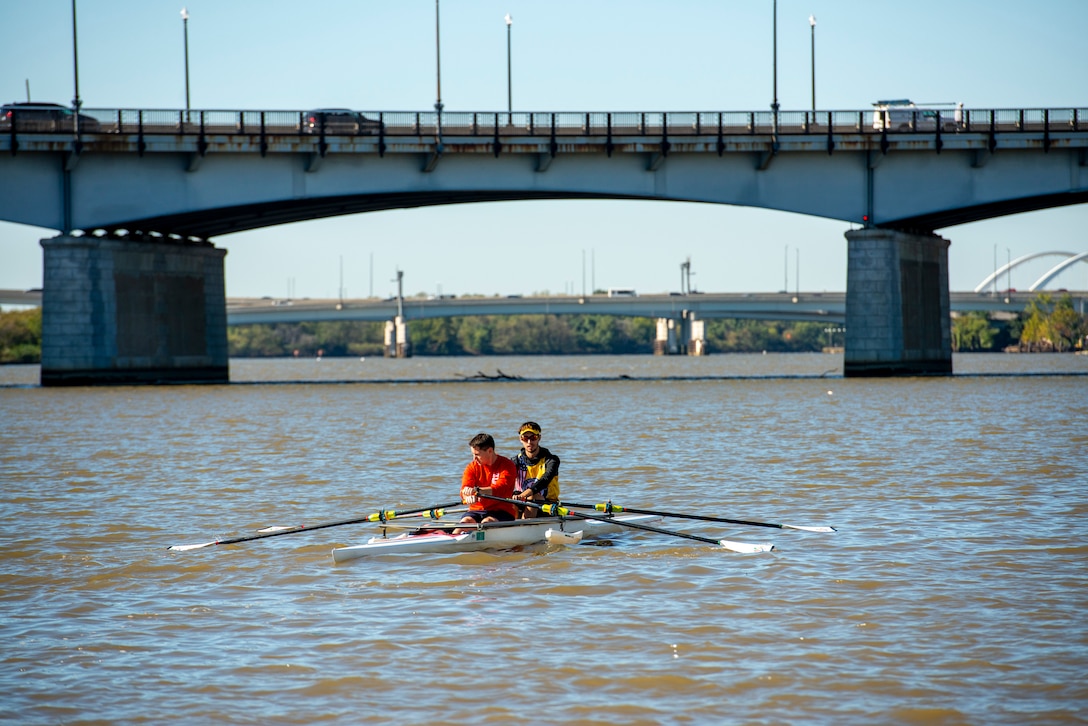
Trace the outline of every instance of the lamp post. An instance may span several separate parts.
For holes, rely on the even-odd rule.
[[[189,119],[190,103],[189,55],[188,48],[188,35],[187,26],[189,15],[186,7],[183,7],[180,14],[183,21],[184,55],[185,73],[185,98],[186,118]]]
[[[436,101],[435,105],[436,115],[436,142],[438,154],[442,152],[441,129],[441,117],[443,106],[441,98],[440,44],[439,4],[439,0],[435,0],[436,54]]]
[[[774,134],[777,135],[779,105],[777,95],[777,0],[774,0],[773,5],[773,97],[771,107],[773,115],[772,122],[772,129]]]
[[[77,139],[79,134],[79,113],[81,106],[81,102],[79,94],[78,56],[77,33],[76,6],[76,0],[72,0],[72,20],[73,42],[74,85],[74,98],[72,103],[75,113],[73,127]]]
[[[816,91],[815,68],[815,34],[816,20],[814,15],[810,15],[809,20],[811,31],[811,81],[812,103],[812,110],[815,115],[816,109]]]
[[[512,17],[508,12],[505,16],[505,21],[507,29],[507,43],[508,99],[508,116],[512,116],[512,93],[511,50],[511,39]],[[512,122],[508,117],[508,123]]]

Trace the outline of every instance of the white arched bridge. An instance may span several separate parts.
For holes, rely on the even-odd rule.
[[[974,289],[975,293],[981,292],[989,288],[996,289],[1002,276],[1009,275],[1013,269],[1037,258],[1058,256],[1064,258],[1060,263],[1052,267],[1031,285],[1027,290],[1034,292],[1043,289],[1059,275],[1071,268],[1078,262],[1088,263],[1088,252],[1077,253],[1054,251],[1038,252],[1022,256],[1001,266],[983,280]]]
[[[951,370],[946,241],[934,231],[965,222],[1088,201],[1088,109],[1058,109],[965,109],[952,115],[915,112],[893,128],[867,111],[540,113],[413,112],[181,111],[93,109],[49,123],[18,117],[0,123],[0,219],[60,230],[62,236],[44,241],[43,384],[153,380],[224,380],[227,376],[222,255],[208,240],[232,232],[308,219],[386,209],[499,200],[594,198],[675,200],[763,207],[856,223],[848,236],[846,375],[948,374]]]

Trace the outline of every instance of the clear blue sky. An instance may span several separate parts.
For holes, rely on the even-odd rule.
[[[230,296],[337,296],[342,265],[347,296],[389,295],[397,266],[405,271],[405,292],[500,294],[581,291],[583,282],[653,292],[679,289],[681,263],[690,255],[696,288],[708,291],[769,291],[781,289],[845,290],[847,224],[766,210],[680,203],[579,201],[484,204],[376,213],[309,222],[219,237],[214,242],[227,249],[227,289]],[[182,7],[187,4],[192,107],[212,109],[290,109],[341,106],[372,110],[429,110],[435,102],[434,0],[324,0],[314,3],[261,0],[78,0],[80,98],[88,108],[183,108],[185,100]],[[765,110],[772,98],[772,1],[648,0],[441,0],[442,97],[448,111],[506,109],[506,12],[512,13],[514,110]],[[817,105],[822,109],[865,109],[877,98],[906,97],[919,102],[963,102],[970,108],[1088,107],[1088,69],[1083,51],[1088,5],[1084,0],[1011,1],[926,0],[778,0],[778,98],[784,110],[810,107],[810,13],[816,16]],[[69,104],[73,97],[71,0],[0,0],[0,101],[40,100]],[[953,290],[971,289],[1000,262],[1032,252],[1088,250],[1088,204],[943,229],[950,240],[950,282]],[[55,232],[0,222],[0,288],[30,288],[41,284],[41,239]],[[1013,273],[1012,286],[1025,289],[1060,258],[1048,258]],[[1053,286],[1088,290],[1088,264],[1057,278]]]

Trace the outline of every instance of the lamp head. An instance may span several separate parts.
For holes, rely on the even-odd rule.
[[[181,11],[181,16],[183,20],[183,21],[187,21],[189,18],[189,14],[186,7],[183,7]]]

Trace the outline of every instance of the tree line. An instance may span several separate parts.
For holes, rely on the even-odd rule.
[[[409,323],[412,354],[416,356],[501,355],[629,354],[652,354],[656,335],[656,321],[648,318],[633,318],[599,315],[515,315],[511,316],[473,316],[416,320]],[[228,331],[230,355],[234,357],[315,356],[381,356],[384,351],[384,322],[322,322],[290,324],[260,324],[231,327]],[[819,323],[740,320],[706,320],[706,347],[710,353],[746,352],[787,352],[820,351],[826,343],[825,325]]]
[[[1024,311],[1010,320],[997,320],[982,312],[971,312],[955,316],[952,325],[952,349],[957,352],[1015,350],[1026,352],[1065,352],[1077,349],[1084,349],[1088,341],[1088,316],[1075,310],[1072,296],[1066,293],[1055,299],[1050,293],[1041,293],[1028,303]]]
[[[651,354],[657,328],[653,319],[595,315],[518,315],[514,316],[471,316],[410,321],[410,333],[413,355],[486,355]],[[959,313],[952,321],[952,347],[956,352],[1018,350],[1029,352],[1064,352],[1085,347],[1088,330],[1088,315],[1076,312],[1071,295],[1041,294],[1031,301],[1023,312],[1009,320],[996,319],[982,312]],[[385,322],[317,322],[313,323],[244,325],[227,328],[230,357],[339,356],[381,356],[384,352]],[[706,349],[710,354],[749,352],[819,352],[827,345],[842,346],[842,332],[826,333],[824,323],[717,319],[705,321]],[[41,308],[0,313],[0,363],[39,363],[41,351]]]

